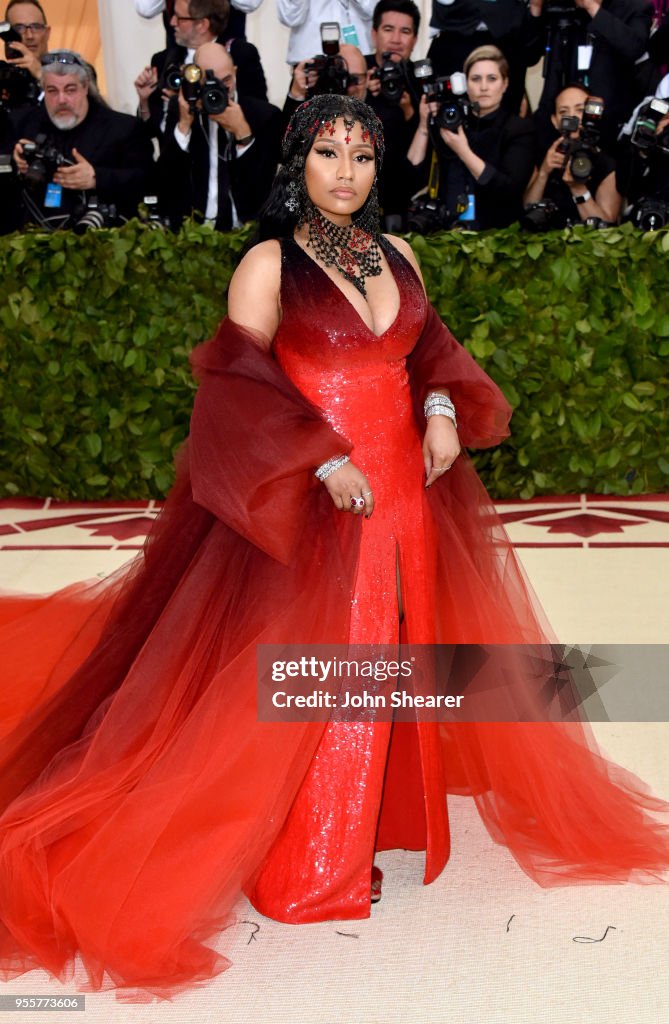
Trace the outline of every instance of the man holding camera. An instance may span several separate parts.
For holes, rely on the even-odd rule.
[[[407,173],[406,156],[418,123],[419,90],[416,84],[411,58],[417,39],[420,22],[420,12],[413,0],[379,0],[374,9],[372,23],[372,40],[374,52],[366,56],[368,71],[368,96],[366,101],[382,121],[386,146],[386,154],[379,180],[379,198],[387,230],[402,230],[413,188],[413,175]]]
[[[73,226],[94,195],[101,204],[115,206],[120,216],[133,216],[150,183],[152,172],[151,146],[135,118],[111,110],[92,95],[90,68],[81,56],[73,51],[52,51],[42,57],[42,88],[45,96],[39,106],[18,112],[11,117],[13,155],[21,186],[22,203],[12,227],[21,227],[29,221],[50,228]]]
[[[283,119],[285,128],[293,113],[306,99],[324,90],[324,84],[319,78],[324,74],[328,80],[326,84],[327,88],[331,88],[332,64],[327,64],[321,60],[320,64],[321,70],[319,75],[319,59],[323,55],[316,55],[310,60],[300,61],[294,68],[288,93],[283,108]],[[365,57],[358,48],[349,44],[340,44],[336,55],[326,59],[330,61],[337,60],[336,72],[340,82],[340,94],[352,96],[364,102],[368,102],[368,71]]]
[[[11,0],[5,11],[5,21],[0,32],[0,37],[4,43],[4,60],[0,58],[0,143],[10,133],[7,111],[21,109],[38,103],[40,96],[41,57],[47,52],[50,31],[44,11],[39,3]]]
[[[578,166],[574,167],[575,148],[572,143],[579,139],[581,126],[589,97],[583,86],[568,86],[558,94],[551,120],[554,132],[560,133],[549,146],[540,164],[535,171],[525,192],[526,226],[546,230],[591,221],[612,224],[618,221],[622,201],[616,187],[615,162],[607,153],[597,148],[585,152]]]
[[[282,130],[281,111],[265,101],[238,95],[235,70],[231,57],[224,46],[209,42],[196,50],[193,73],[188,68],[178,95],[170,103],[159,163],[162,207],[174,231],[179,228],[185,217],[195,213],[218,230],[226,231],[254,218],[269,192],[279,158]],[[193,85],[188,79],[199,74],[201,80]]]
[[[19,38],[6,43],[6,61],[11,67],[25,69],[38,84],[41,76],[41,58],[48,50],[50,32],[45,13],[41,5],[36,2],[23,2],[23,0],[11,0],[5,11],[5,19]]]
[[[177,93],[166,87],[165,75],[168,70],[193,62],[195,51],[206,43],[219,42],[226,47],[236,68],[240,90],[244,96],[267,100],[267,88],[258,50],[243,38],[233,38],[224,43],[230,12],[230,0],[175,0],[171,22],[175,35],[175,47],[153,54],[150,67],[144,69],[134,83],[139,99],[139,117],[150,126],[151,134],[159,137],[164,129],[168,103]]]

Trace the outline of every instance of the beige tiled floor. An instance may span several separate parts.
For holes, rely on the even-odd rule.
[[[64,1014],[54,1019],[113,1024],[120,1022],[281,1022],[287,1024],[436,1024],[544,1024],[662,1024],[669,1019],[666,958],[669,947],[669,886],[583,886],[545,891],[537,888],[487,835],[470,800],[450,798],[453,856],[435,884],[422,887],[422,855],[398,851],[378,857],[385,874],[383,899],[367,921],[292,927],[266,920],[247,905],[239,905],[239,925],[226,934],[223,945],[234,964],[220,979],[171,1003],[134,1006],[118,1004],[111,994],[88,995],[86,1015]],[[569,643],[669,643],[669,497],[637,500],[579,498],[500,506],[511,535],[560,639]],[[0,587],[47,591],[72,580],[109,572],[129,557],[140,543],[152,509],[0,505]],[[669,725],[607,724],[594,727],[608,755],[643,776],[661,795],[669,798]],[[0,988],[0,994],[72,993],[37,972]],[[30,1013],[30,1019],[54,1020],[53,1015]]]

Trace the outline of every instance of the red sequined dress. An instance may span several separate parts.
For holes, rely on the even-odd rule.
[[[377,338],[336,285],[294,241],[282,242],[282,322],[270,354],[251,333],[226,319],[214,339],[194,352],[193,363],[200,380],[187,447],[178,462],[176,483],[140,558],[106,582],[73,586],[48,597],[4,596],[0,605],[0,974],[5,980],[39,966],[65,980],[77,955],[92,989],[115,986],[121,999],[161,998],[220,972],[228,965],[221,934],[243,892],[261,912],[292,923],[368,915],[374,851],[397,847],[426,851],[425,882],[437,876],[449,857],[446,792],[472,795],[492,838],[507,846],[522,868],[541,885],[655,879],[669,867],[669,839],[653,815],[667,810],[636,778],[602,758],[586,728],[577,722],[368,723],[257,720],[257,644],[395,642],[400,638],[397,579],[404,611],[401,639],[419,644],[542,642],[547,629],[492,505],[465,455],[426,494],[421,450],[422,402],[430,389],[448,387],[458,410],[458,432],[466,447],[499,442],[510,410],[498,390],[431,312],[409,263],[388,243],[383,246],[401,297],[396,321]],[[338,452],[350,452],[373,486],[376,510],[369,520],[339,513],[312,470]]]

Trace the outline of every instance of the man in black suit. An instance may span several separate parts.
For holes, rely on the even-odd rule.
[[[408,165],[406,155],[418,125],[418,108],[421,94],[415,78],[411,57],[416,43],[420,24],[420,12],[413,0],[379,0],[374,9],[371,35],[375,51],[365,56],[369,73],[367,102],[383,123],[386,148],[383,167],[379,176],[379,195],[386,231],[404,231],[411,194],[417,190],[413,168]],[[394,82],[389,94],[378,76],[381,68],[388,63],[393,63],[400,76],[399,82]]]
[[[238,95],[234,64],[225,47],[216,43],[206,43],[196,51],[195,61],[202,69],[210,69],[228,91],[228,104],[221,114],[206,114],[199,106],[193,114],[182,92],[170,102],[165,131],[162,137],[159,170],[161,203],[173,229],[177,230],[185,217],[194,213],[221,230],[228,230],[256,217],[260,207],[268,195],[279,158],[282,129],[282,115],[278,108],[265,101]]]
[[[139,117],[149,125],[152,135],[160,136],[164,130],[167,106],[173,94],[164,88],[164,76],[166,69],[172,65],[180,66],[193,61],[195,51],[206,43],[219,42],[226,47],[237,70],[238,85],[242,95],[267,101],[267,90],[265,78],[257,48],[240,37],[224,42],[230,11],[230,0],[175,0],[171,23],[175,31],[176,47],[153,54],[150,67],[144,69],[134,83],[139,97]]]
[[[5,145],[13,147],[14,161],[20,176],[22,205],[16,212],[16,228],[33,221],[46,227],[68,227],[80,216],[92,196],[96,196],[100,204],[115,205],[120,215],[128,217],[136,214],[138,204],[151,187],[153,167],[151,145],[137,119],[110,109],[92,94],[91,70],[80,55],[72,51],[50,51],[42,58],[44,99],[38,106],[18,111],[11,116],[12,136]],[[46,137],[46,142],[68,162],[58,165],[52,159],[45,162],[42,180],[32,183],[25,177],[29,167],[24,148],[27,142],[35,142],[41,135]]]

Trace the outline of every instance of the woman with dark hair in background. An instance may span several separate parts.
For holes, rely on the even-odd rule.
[[[540,885],[653,878],[669,864],[669,838],[646,811],[664,809],[632,776],[603,759],[581,723],[541,721],[534,671],[504,681],[496,708],[535,710],[533,721],[393,721],[390,715],[357,720],[271,715],[271,688],[256,668],[260,644],[280,644],[273,659],[318,644],[364,644],[375,660],[402,640],[428,652],[431,644],[541,644],[546,635],[540,612],[497,516],[461,446],[494,444],[504,436],[510,410],[503,396],[430,310],[415,260],[406,242],[380,235],[375,180],[384,153],[379,121],[362,102],[342,96],[320,96],[302,105],[292,117],[283,148],[283,163],[260,224],[261,243],[247,253],[230,283],[229,313],[214,339],[196,350],[192,360],[201,382],[175,486],[141,557],[109,582],[71,587],[49,598],[8,598],[0,602],[0,651],[14,688],[1,695],[0,784],[0,967],[6,979],[38,965],[64,977],[77,951],[95,989],[105,985],[162,996],[221,972],[228,961],[205,942],[222,928],[243,891],[263,914],[292,923],[367,917],[379,876],[372,873],[374,851],[398,847],[426,851],[424,882],[435,879],[450,856],[446,791],[472,795],[490,832]]]
[[[521,217],[523,192],[532,173],[535,160],[535,138],[532,122],[507,111],[501,104],[509,83],[509,66],[502,52],[494,46],[482,46],[471,52],[464,64],[468,97],[472,107],[471,115],[455,131],[433,124],[433,117],[438,114],[437,104],[429,104],[424,96],[421,101],[419,125],[407,155],[409,162],[416,166],[423,183],[429,179],[431,161],[437,162],[439,176],[438,197],[454,217],[459,206],[463,206],[462,226],[475,229],[502,228],[514,223]]]

